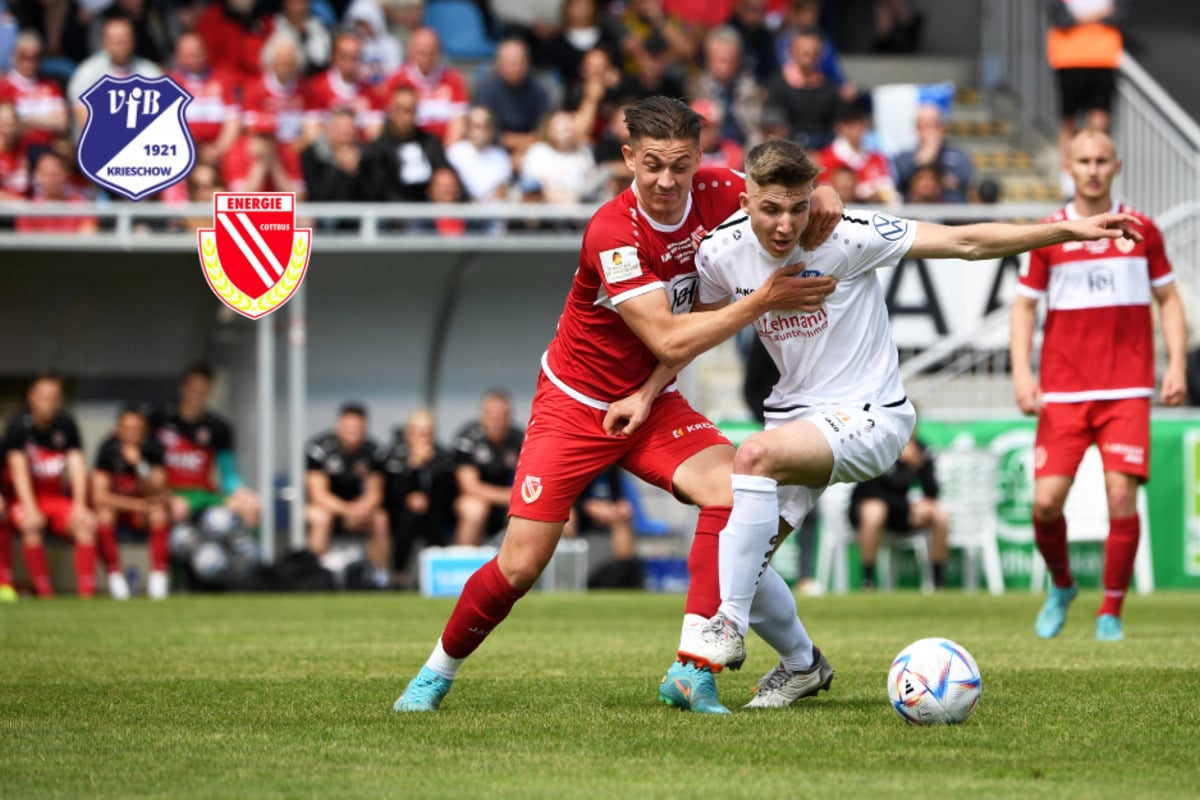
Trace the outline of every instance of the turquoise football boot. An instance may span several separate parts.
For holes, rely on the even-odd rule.
[[[1052,586],[1046,601],[1038,615],[1035,626],[1038,637],[1047,639],[1055,637],[1061,630],[1064,625],[1068,608],[1079,592],[1076,585],[1065,588]]]
[[[686,711],[707,714],[730,714],[730,710],[720,703],[713,674],[710,669],[676,661],[670,668],[660,683],[659,692],[660,700],[670,706]]]
[[[422,667],[417,676],[411,680],[403,693],[394,704],[394,713],[416,712],[435,712],[452,686],[453,681],[442,676],[427,667]]]

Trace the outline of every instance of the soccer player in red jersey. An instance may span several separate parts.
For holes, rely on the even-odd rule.
[[[109,592],[114,599],[127,600],[131,592],[122,570],[117,538],[117,528],[119,524],[136,531],[149,531],[150,572],[147,583],[147,594],[152,599],[166,599],[168,591],[169,546],[167,492],[163,450],[158,441],[149,437],[148,416],[136,405],[126,405],[119,412],[116,431],[101,444],[92,475],[92,500],[98,523],[97,535],[101,558],[107,566]]]
[[[671,383],[662,389],[631,436],[610,436],[603,427],[609,404],[637,392],[656,370],[679,369],[684,351],[716,345],[771,308],[817,310],[834,285],[832,278],[798,278],[800,267],[779,269],[747,299],[714,312],[690,314],[698,288],[693,260],[699,240],[737,209],[745,179],[731,170],[700,168],[699,136],[702,119],[678,99],[652,97],[625,111],[631,139],[622,151],[635,183],[599,209],[586,229],[577,272],[555,335],[545,355],[511,495],[509,526],[498,555],[471,576],[429,660],[393,706],[397,712],[436,711],[461,665],[535,582],[553,554],[574,500],[596,476],[614,463],[701,508],[689,566],[693,574],[685,611],[693,620],[712,615],[719,604],[717,537],[729,517],[733,448],[712,423],[691,408]],[[692,684],[687,696],[710,703],[721,712],[710,670],[677,664]],[[812,234],[813,245],[823,239],[840,217],[841,207],[831,190],[823,190]]]
[[[75,566],[79,596],[92,597],[95,590],[95,519],[87,504],[87,471],[78,429],[72,417],[62,410],[63,394],[61,381],[56,374],[45,372],[35,378],[27,393],[27,410],[19,412],[10,421],[5,434],[6,458],[12,483],[11,518],[21,537],[26,566],[38,596],[53,596],[42,538],[44,530],[70,539],[75,543]]]
[[[1069,566],[1063,507],[1084,452],[1092,442],[1099,446],[1104,466],[1110,524],[1103,575],[1104,597],[1097,616],[1096,637],[1103,642],[1123,639],[1121,612],[1141,534],[1135,502],[1139,485],[1149,479],[1150,405],[1156,384],[1151,299],[1157,301],[1169,360],[1159,396],[1164,405],[1181,405],[1186,395],[1186,329],[1184,312],[1160,232],[1149,218],[1113,199],[1111,186],[1121,167],[1111,137],[1101,129],[1079,130],[1070,141],[1067,165],[1077,191],[1073,201],[1049,219],[1058,221],[1117,210],[1140,218],[1142,241],[1123,239],[1061,244],[1032,251],[1028,269],[1021,277],[1012,313],[1010,346],[1016,402],[1024,413],[1038,416],[1035,450],[1035,490],[1033,520],[1036,543],[1054,583],[1037,619],[1036,631],[1043,639],[1058,635],[1077,590]],[[1030,369],[1036,306],[1044,296],[1048,301],[1039,383]]]

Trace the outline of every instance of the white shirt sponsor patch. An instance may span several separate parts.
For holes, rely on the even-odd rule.
[[[642,272],[636,248],[630,246],[600,252],[599,257],[606,280],[610,283],[614,283],[640,276]]]

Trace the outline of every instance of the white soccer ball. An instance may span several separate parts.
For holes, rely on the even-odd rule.
[[[967,650],[955,642],[942,638],[927,638],[916,641],[902,650],[893,661],[888,676],[888,695],[893,707],[907,723],[921,725],[957,724],[963,722],[972,712],[979,702],[981,690],[981,676],[976,662]]]

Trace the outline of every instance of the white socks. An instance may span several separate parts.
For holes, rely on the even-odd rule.
[[[779,526],[779,505],[777,495],[777,482],[771,478],[734,473],[732,480],[734,504],[727,526],[720,536],[719,557],[719,578],[722,601],[719,609],[744,636],[749,625],[750,611],[757,589],[773,551]]]
[[[793,593],[781,576],[772,568],[768,566],[752,605],[750,615],[750,625],[759,636],[780,655],[781,661],[786,668],[793,671],[809,671],[813,662],[813,644],[797,615],[797,607]]]
[[[427,661],[425,666],[440,675],[450,680],[454,679],[458,670],[466,659],[451,658],[443,648],[440,636],[433,652]]]

